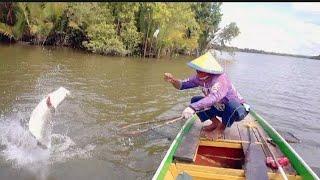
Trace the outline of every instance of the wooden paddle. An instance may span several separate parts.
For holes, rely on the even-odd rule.
[[[269,178],[267,172],[267,167],[265,163],[264,154],[261,145],[255,143],[255,138],[252,132],[252,128],[250,124],[247,125],[249,137],[250,142],[245,152],[245,162],[244,166],[245,174],[246,179],[251,180],[257,180],[255,179],[264,180],[268,180]]]

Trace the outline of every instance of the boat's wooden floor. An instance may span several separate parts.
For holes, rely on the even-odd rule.
[[[252,115],[248,114],[246,118],[243,120],[239,122],[235,122],[232,126],[233,127],[227,128],[224,132],[223,137],[215,141],[232,142],[249,142],[249,137],[247,124],[254,124],[259,130],[262,135],[266,139],[269,137],[256,121]],[[193,151],[194,150],[190,150],[190,143],[193,143],[192,139],[203,139],[207,139],[204,137],[200,137],[202,133],[200,133],[201,130],[196,134],[200,136],[198,137],[193,137],[193,138],[188,140],[189,145],[183,145],[183,144],[180,146],[186,146],[185,151],[183,147],[182,147],[178,149],[178,154],[182,154],[189,151]],[[274,153],[277,158],[279,157],[283,157],[284,156],[282,152],[278,148],[274,146],[269,143],[267,143],[268,146],[270,150]],[[294,175],[298,174],[296,172],[289,163],[289,165],[283,167],[284,170],[286,174]],[[262,143],[262,141],[257,131],[253,131],[254,133],[255,141],[258,142]],[[263,148],[264,155],[265,155],[264,159],[266,159],[266,157],[271,156],[266,148]],[[201,126],[204,125],[197,120],[196,120],[194,126]],[[268,168],[268,172],[275,172],[278,170],[274,170],[270,168]],[[198,128],[200,127],[196,128],[194,129],[200,129]],[[194,133],[193,136],[195,135]]]

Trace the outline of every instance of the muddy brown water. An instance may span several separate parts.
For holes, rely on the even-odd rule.
[[[175,59],[147,59],[116,57],[108,57],[91,54],[66,48],[44,48],[35,46],[15,45],[0,45],[0,126],[6,133],[0,132],[0,179],[151,179],[176,134],[183,123],[179,122],[133,137],[124,136],[118,131],[119,127],[129,124],[173,117],[179,115],[192,96],[202,94],[199,89],[179,91],[163,81],[163,72],[171,72],[179,78],[186,77],[194,72],[185,65],[192,57],[179,57]],[[277,130],[292,133],[302,141],[291,145],[315,171],[319,173],[320,147],[320,110],[320,61],[308,59],[268,55],[241,53],[237,53],[233,60],[223,64],[227,73],[236,87],[249,104]],[[8,142],[8,136],[15,136],[26,128],[31,112],[44,96],[61,86],[71,91],[72,96],[65,100],[58,109],[53,118],[54,127],[53,131],[54,145],[49,158],[45,165],[37,167],[37,162],[29,158],[28,151],[24,150],[25,155],[21,157],[21,150],[17,150],[14,144]],[[132,127],[133,130],[151,126]]]

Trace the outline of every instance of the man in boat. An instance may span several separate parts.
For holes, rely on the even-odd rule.
[[[170,73],[165,73],[164,76],[165,81],[169,82],[177,89],[181,90],[198,87],[201,87],[204,96],[196,96],[192,98],[189,106],[182,112],[182,116],[186,119],[190,118],[196,113],[201,121],[211,120],[212,121],[210,125],[204,127],[204,136],[210,139],[219,139],[226,127],[230,127],[235,122],[240,121],[245,118],[249,111],[249,105],[245,104],[245,101],[232,84],[230,80],[224,72],[222,68],[210,52],[208,52],[187,64],[196,71],[196,74],[184,80],[180,80],[176,78]],[[222,118],[222,122],[217,118],[218,117]]]

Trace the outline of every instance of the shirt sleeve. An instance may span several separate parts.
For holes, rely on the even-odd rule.
[[[215,103],[218,102],[225,97],[228,91],[228,87],[226,78],[224,76],[220,76],[212,86],[211,89],[210,94],[205,97],[202,99],[194,103],[190,104],[190,107],[194,109],[195,111],[199,111],[210,107]]]
[[[190,76],[190,77],[181,81],[181,85],[180,90],[182,90],[192,88],[197,87],[199,86],[197,82],[196,84],[196,76],[194,75],[195,76]]]

